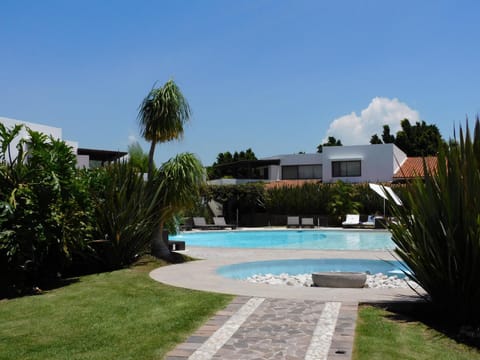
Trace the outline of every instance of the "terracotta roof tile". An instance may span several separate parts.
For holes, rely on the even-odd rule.
[[[403,179],[409,179],[417,177],[424,177],[424,160],[430,172],[435,172],[437,168],[437,157],[408,157],[400,167],[393,177],[394,180]]]

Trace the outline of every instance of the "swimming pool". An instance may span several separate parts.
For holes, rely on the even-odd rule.
[[[364,272],[371,274],[382,273],[389,276],[396,276],[403,279],[405,276],[402,270],[406,269],[405,263],[398,261],[370,260],[366,259],[289,259],[287,260],[259,261],[255,262],[248,262],[224,266],[217,269],[217,273],[224,277],[235,279],[245,279],[257,274],[269,274],[278,275],[284,273],[291,275],[303,274],[317,272],[337,272],[341,271],[354,272]]]
[[[271,248],[294,249],[341,250],[390,250],[394,248],[394,244],[391,238],[391,234],[387,231],[322,230],[263,230],[261,231],[229,231],[199,232],[183,233],[179,235],[170,236],[170,240],[178,240],[185,241],[186,245],[194,246],[213,247],[240,248]]]

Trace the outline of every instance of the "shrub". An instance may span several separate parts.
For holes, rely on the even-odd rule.
[[[21,139],[17,146],[15,155],[11,147],[14,139],[19,136],[23,126],[17,126],[10,130],[0,124],[0,268],[5,287],[13,287],[20,292],[27,286],[37,286],[42,279],[56,276],[64,270],[71,260],[73,252],[83,250],[91,232],[90,206],[85,185],[75,169],[76,159],[71,148],[61,141],[27,129],[28,139]]]
[[[328,203],[328,208],[330,213],[336,221],[336,224],[340,224],[343,216],[347,214],[354,213],[358,213],[361,207],[361,203],[356,200],[358,193],[357,186],[350,184],[345,183],[341,181],[337,181],[336,183],[332,185],[330,199]]]
[[[417,180],[408,187],[409,191],[404,198],[405,207],[393,207],[392,212],[400,221],[389,225],[392,232],[392,237],[397,246],[396,253],[408,266],[412,271],[411,277],[421,285],[428,294],[431,301],[445,310],[445,314],[462,323],[480,324],[480,289],[478,285],[480,280],[480,125],[478,116],[472,138],[467,124],[465,136],[461,127],[459,141],[452,142],[447,149],[441,149],[438,158],[438,169],[436,173],[427,174],[424,180]]]
[[[292,214],[328,214],[328,204],[330,196],[330,186],[325,184],[306,183],[300,186],[288,186],[272,188],[266,191],[265,202],[265,207],[267,211],[273,214],[291,215]]]

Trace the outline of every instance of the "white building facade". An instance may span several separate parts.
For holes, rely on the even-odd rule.
[[[103,161],[108,162],[126,155],[126,152],[88,149],[79,149],[79,143],[75,141],[65,140],[62,136],[62,128],[50,126],[44,124],[32,123],[20,120],[3,117],[0,117],[0,121],[6,128],[11,129],[17,125],[22,125],[24,126],[17,137],[12,142],[10,149],[12,158],[16,158],[17,154],[16,146],[21,139],[25,139],[29,136],[26,128],[33,130],[63,141],[72,148],[72,152],[77,156],[77,168],[88,168],[93,166],[91,165],[92,159],[92,154],[96,155],[100,154]]]
[[[261,160],[280,160],[280,165],[268,165],[268,181],[289,180],[320,180],[326,183],[335,182],[339,180],[350,183],[369,182],[390,182],[397,171],[407,158],[405,153],[393,144],[377,144],[373,145],[337,146],[323,146],[323,153],[282,155],[266,158]]]

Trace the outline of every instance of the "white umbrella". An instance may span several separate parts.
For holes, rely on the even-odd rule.
[[[403,204],[401,200],[390,187],[382,185],[377,184],[369,183],[369,187],[384,199],[384,217],[385,215],[385,200],[393,199],[393,200],[397,205],[402,206]]]

